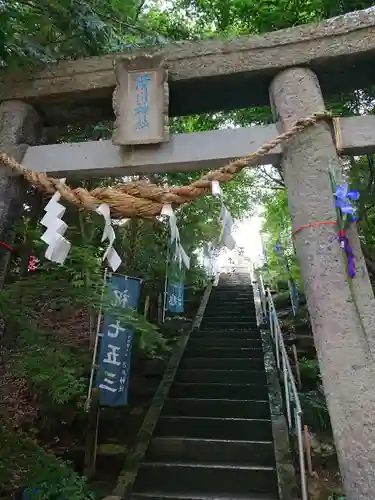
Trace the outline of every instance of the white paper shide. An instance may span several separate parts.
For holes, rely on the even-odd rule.
[[[223,242],[226,247],[230,250],[234,250],[236,243],[232,235],[233,220],[229,212],[224,203],[223,198],[223,194],[220,186],[219,181],[213,180],[212,183],[212,193],[215,197],[220,199],[221,203],[221,208],[220,217],[222,228],[220,238]]]
[[[114,272],[117,270],[121,263],[121,259],[118,253],[113,247],[114,242],[115,238],[115,233],[112,224],[110,216],[110,209],[109,204],[103,203],[95,210],[98,214],[103,216],[105,224],[101,241],[103,242],[108,240],[108,245],[105,251],[102,260],[104,261],[107,257],[107,262]]]
[[[178,261],[181,268],[182,262],[188,270],[190,267],[190,257],[187,255],[180,242],[180,237],[175,214],[171,205],[169,204],[165,204],[162,209],[161,214],[168,217],[169,221],[171,237],[171,243],[175,242],[175,257]]]
[[[58,190],[52,197],[44,209],[46,213],[40,222],[46,229],[41,238],[48,246],[44,256],[49,260],[56,263],[63,264],[71,248],[71,243],[63,237],[68,227],[66,223],[61,220],[66,210],[64,206],[59,203],[61,196]],[[65,178],[60,180],[61,184],[65,183]]]

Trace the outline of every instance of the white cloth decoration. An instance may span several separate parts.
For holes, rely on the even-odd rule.
[[[101,241],[103,242],[108,239],[108,246],[103,255],[103,262],[107,257],[107,262],[114,272],[117,270],[121,263],[121,259],[117,251],[113,248],[113,244],[115,239],[115,233],[112,224],[110,216],[110,208],[108,204],[102,203],[96,210],[96,212],[104,217],[105,224]]]
[[[175,214],[171,205],[169,204],[165,204],[162,209],[161,214],[167,216],[169,219],[170,230],[171,236],[171,243],[176,242],[175,253],[175,257],[179,262],[181,268],[182,262],[188,270],[190,267],[190,257],[187,255],[180,242],[180,237]]]
[[[67,229],[67,224],[61,220],[61,218],[67,209],[59,203],[61,196],[58,190],[52,197],[44,209],[46,213],[40,222],[46,229],[41,238],[48,246],[45,253],[45,257],[49,260],[63,265],[71,247],[71,243],[63,237]],[[61,183],[65,183],[65,178],[60,180]]]
[[[220,239],[222,240],[224,244],[229,250],[234,250],[236,243],[232,235],[233,220],[229,212],[224,203],[223,198],[223,194],[219,182],[216,180],[212,180],[212,193],[215,197],[220,199],[221,203],[221,207],[220,218],[222,226],[222,230],[220,235]]]

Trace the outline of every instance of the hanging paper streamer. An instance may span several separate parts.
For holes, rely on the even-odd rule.
[[[170,232],[171,236],[170,240],[172,244],[175,242],[175,253],[174,257],[179,262],[180,268],[181,266],[182,262],[187,269],[191,268],[190,267],[190,259],[183,248],[180,242],[180,237],[175,214],[170,204],[165,204],[162,209],[161,214],[166,216],[169,218]]]
[[[347,222],[351,223],[356,222],[360,219],[356,214],[356,209],[353,205],[353,201],[358,201],[360,195],[358,191],[349,191],[348,183],[344,183],[343,185],[336,186],[334,190],[335,201],[335,205],[338,215],[339,237],[340,246],[342,247],[346,254],[348,267],[348,273],[350,278],[354,278],[356,275],[354,255],[348,239],[345,233],[345,226]],[[334,179],[332,174],[330,174],[332,183],[334,186]]]
[[[209,242],[204,248],[204,254],[205,266],[207,270],[208,275],[211,276],[215,276],[218,271],[217,254],[217,249],[213,246],[212,242]]]
[[[184,283],[171,283],[168,287],[168,300],[167,307],[170,312],[175,313],[180,313],[184,312]]]
[[[115,234],[114,230],[112,226],[110,215],[110,208],[108,204],[102,203],[96,210],[96,212],[104,217],[105,224],[101,241],[103,242],[108,239],[108,246],[102,258],[103,262],[107,257],[107,262],[114,272],[117,270],[121,263],[121,259],[117,252],[113,247],[113,245],[115,238]]]
[[[66,208],[59,203],[61,196],[58,190],[52,197],[44,209],[46,213],[40,222],[44,226],[47,228],[41,237],[42,241],[49,245],[45,253],[45,257],[49,260],[56,263],[63,264],[70,250],[71,246],[70,242],[65,239],[64,236],[68,226],[61,219],[65,212]],[[63,185],[65,182],[65,178],[59,180]]]
[[[222,227],[220,238],[223,242],[226,247],[230,250],[234,250],[236,243],[232,235],[233,220],[223,201],[223,196],[222,191],[220,185],[218,181],[214,180],[212,183],[212,195],[220,199],[221,203],[221,209],[220,216]]]

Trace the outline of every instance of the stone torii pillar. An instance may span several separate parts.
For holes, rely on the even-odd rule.
[[[21,162],[27,149],[28,145],[32,145],[36,144],[41,135],[41,121],[38,114],[31,105],[19,100],[8,100],[0,103],[0,150],[13,156],[17,161]],[[19,176],[9,176],[9,170],[0,164],[0,240],[5,241],[9,230],[12,226],[16,218],[20,215],[24,199],[25,191],[27,184],[25,180]],[[3,259],[0,258],[0,288],[2,285],[9,257],[9,251]]]
[[[17,100],[0,102],[0,142],[1,150],[13,156],[17,161],[21,162],[29,144],[35,145],[41,134],[41,124],[37,113],[32,106],[24,102]],[[0,237],[13,225],[12,214],[17,213],[22,206],[24,189],[27,185],[26,181],[18,176],[9,176],[9,170],[0,165]]]
[[[342,477],[348,500],[372,500],[375,494],[375,351],[374,346],[375,330],[373,320],[375,316],[375,303],[374,296],[365,266],[356,231],[351,232],[352,243],[359,268],[357,277],[352,282],[362,320],[359,316],[347,277],[344,251],[339,247],[337,229],[334,225],[320,225],[298,232],[295,236],[296,253],[300,262],[312,327],[339,460]],[[339,169],[340,164],[329,125],[321,122],[303,132],[289,142],[284,148],[282,161],[294,231],[309,223],[336,219],[328,168]],[[270,90],[271,103],[280,133],[289,128],[293,122],[325,108],[318,80],[311,70],[303,68],[292,68],[282,72],[274,78]]]

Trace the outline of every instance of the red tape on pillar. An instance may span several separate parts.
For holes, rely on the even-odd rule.
[[[316,221],[318,222],[313,222],[306,225],[300,227],[294,231],[293,230],[292,234],[293,239],[297,233],[308,228],[313,227],[324,225],[336,225],[337,223],[337,221]]]
[[[11,247],[9,244],[8,244],[4,242],[0,241],[0,244],[8,249],[8,250],[13,251],[12,245]]]

